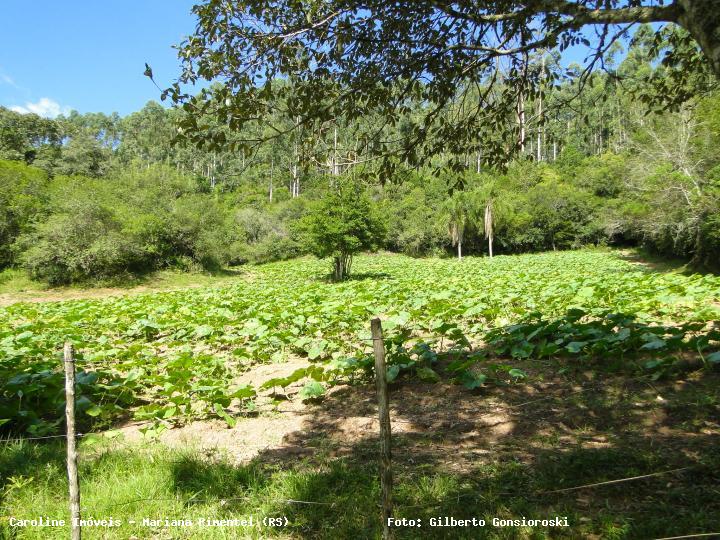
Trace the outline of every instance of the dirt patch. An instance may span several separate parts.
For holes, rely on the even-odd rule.
[[[111,288],[107,287],[84,289],[49,289],[45,291],[32,291],[17,293],[8,293],[0,294],[0,307],[5,307],[15,303],[31,303],[56,302],[74,300],[87,300],[139,295],[140,294],[152,292],[167,292],[200,287],[204,284],[191,284],[180,287],[161,288],[149,286],[139,286],[131,288]]]
[[[289,376],[297,370],[312,365],[307,359],[295,356],[291,356],[280,363],[262,364],[254,366],[249,370],[238,377],[235,382],[239,384],[248,384],[258,388],[267,381],[274,378],[284,378]],[[291,393],[299,384],[294,384],[288,387]],[[273,390],[271,389],[261,394],[268,395],[272,394]]]
[[[172,278],[150,278],[147,284],[142,284],[126,287],[98,287],[78,288],[70,287],[52,288],[44,290],[31,290],[7,293],[0,293],[0,307],[5,307],[15,303],[25,302],[30,303],[55,302],[74,300],[87,300],[139,295],[140,294],[158,292],[168,292],[205,287],[219,286],[241,280],[247,282],[256,278],[248,271],[229,271],[228,275],[210,276],[202,274],[190,274],[184,275],[180,283],[174,282]]]
[[[717,374],[703,373],[681,381],[653,382],[601,375],[569,381],[546,374],[533,383],[486,387],[470,392],[462,386],[444,383],[427,384],[409,380],[391,384],[391,415],[395,461],[400,467],[429,463],[449,471],[467,473],[486,463],[508,459],[531,463],[545,452],[572,452],[579,448],[600,451],[633,444],[638,440],[651,440],[652,444],[684,447],[709,435],[720,436],[720,406],[712,400],[701,411],[695,410],[691,423],[681,413],[701,395],[710,394],[720,378]],[[254,460],[281,464],[302,458],[346,457],[373,460],[376,453],[379,428],[374,385],[340,386],[331,388],[321,403],[303,403],[297,396],[301,380],[278,395],[267,389],[259,394],[257,412],[235,411],[238,423],[233,429],[220,420],[197,421],[165,431],[158,437],[162,443],[175,448],[196,448],[209,455],[224,454],[238,464]],[[306,359],[297,358],[287,363],[258,366],[240,377],[238,381],[255,384],[273,377],[286,377],[297,369],[309,365]],[[143,423],[132,423],[119,429],[125,441],[141,441]]]
[[[238,421],[233,429],[227,423],[217,419],[192,422],[163,431],[157,438],[162,443],[175,448],[194,448],[204,453],[220,451],[237,462],[246,462],[266,449],[294,446],[286,440],[288,435],[301,429],[304,423],[308,421],[308,406],[295,397],[304,382],[300,381],[283,388],[258,390],[255,410],[241,409],[236,404],[229,410]],[[266,381],[273,378],[283,378],[311,364],[304,358],[293,357],[282,363],[259,365],[240,375],[234,382],[253,386],[257,389]],[[120,438],[127,442],[138,442],[144,440],[143,430],[150,426],[150,422],[130,422],[118,428]],[[299,453],[308,454],[309,450],[297,447]]]

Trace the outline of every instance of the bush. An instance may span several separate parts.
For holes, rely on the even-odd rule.
[[[304,250],[297,240],[288,236],[281,236],[273,233],[264,238],[260,241],[252,244],[242,243],[235,247],[235,257],[233,263],[238,264],[250,262],[258,264],[280,260],[289,259],[303,254]]]
[[[359,251],[376,249],[382,241],[385,233],[385,228],[374,206],[361,185],[349,178],[337,180],[335,187],[328,191],[322,200],[318,201],[306,218],[303,227],[305,234],[305,240],[308,250],[320,258],[331,258],[333,263],[332,277],[336,280],[346,279],[350,274],[353,255]]]
[[[33,277],[44,280],[54,285],[93,279],[106,279],[128,274],[136,274],[166,267],[216,269],[228,262],[231,244],[237,241],[238,234],[222,204],[213,198],[192,192],[192,182],[163,167],[157,167],[140,174],[132,171],[116,177],[99,180],[77,177],[56,179],[50,191],[52,215],[37,224],[34,230],[22,236],[16,244],[23,252],[22,261]]]
[[[19,235],[29,231],[33,220],[45,212],[47,201],[46,191],[48,184],[48,178],[44,171],[18,162],[4,161],[0,160],[0,269],[12,265],[16,262],[16,252],[13,248],[13,244]]]
[[[293,258],[306,252],[301,244],[294,226],[306,212],[306,199],[291,199],[273,205],[259,204],[242,208],[234,211],[234,224],[238,231],[238,237],[231,247],[229,260],[230,264],[255,263],[262,263]]]
[[[52,215],[48,220],[38,225],[34,233],[22,239],[20,243],[25,245],[26,249],[22,256],[22,262],[33,278],[43,280],[53,285],[63,284],[93,278],[109,278],[123,273],[141,271],[145,264],[142,247],[135,242],[133,238],[121,234],[122,227],[109,210],[90,202],[74,205],[74,212],[70,212]]]

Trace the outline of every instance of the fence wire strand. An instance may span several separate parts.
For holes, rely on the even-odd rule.
[[[523,494],[532,497],[551,495],[618,484],[678,473],[702,467],[702,464],[655,472],[642,475],[532,493]],[[562,397],[551,395],[519,403],[506,405],[498,404],[492,406],[494,410],[512,411],[536,403],[553,399],[563,403],[581,393],[596,388],[602,381],[598,381],[573,391]],[[110,508],[143,502],[158,501],[176,501],[186,505],[196,503],[217,503],[224,504],[230,501],[250,501],[252,497],[235,497],[211,499],[197,499],[192,497],[184,501],[177,498],[142,498],[109,505]],[[300,448],[310,450],[317,450],[321,448],[304,444],[289,444],[280,442],[276,444],[239,443],[238,447],[262,450],[279,450],[293,448]],[[445,335],[416,335],[403,333],[384,336],[383,341],[387,343],[399,338],[417,340],[452,341],[452,337]],[[29,441],[41,441],[66,438],[65,434],[0,439],[0,443],[6,444]],[[121,441],[113,436],[106,436],[101,433],[77,433],[76,438],[96,438],[124,446],[135,445],[137,441]],[[336,503],[289,499],[274,499],[285,504],[316,505],[335,507]],[[245,416],[255,413],[270,412],[284,414],[309,414],[302,411],[293,411],[272,408],[246,412]],[[719,533],[701,533],[697,534],[662,538],[656,540],[673,540],[712,537]],[[403,508],[422,508],[442,505],[445,501],[429,501],[423,504],[409,505],[397,505]],[[117,361],[99,362],[91,361],[80,362],[78,368],[84,363],[89,366],[108,366],[117,367]],[[393,418],[390,423],[411,424],[419,424],[415,421]],[[458,494],[457,499],[473,497],[482,497],[481,493]],[[356,341],[373,342],[376,338],[364,338],[355,336]],[[630,382],[647,379],[646,375],[624,380]],[[379,421],[376,416],[361,416],[375,422]],[[354,448],[353,445],[334,445],[334,447]],[[673,284],[666,289],[674,288]],[[511,492],[504,495],[513,495]]]

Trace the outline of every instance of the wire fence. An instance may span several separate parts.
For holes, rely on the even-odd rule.
[[[651,473],[556,489],[524,493],[524,497],[536,497],[562,494],[580,490],[596,489],[605,486],[622,484],[700,469],[703,465],[698,465],[655,471]],[[489,404],[488,411],[514,411],[544,401],[553,400],[557,403],[564,403],[582,393],[594,390],[603,385],[603,381],[597,381],[567,392],[564,396],[550,395],[518,403],[504,404]],[[109,506],[110,508],[152,501],[171,501],[180,502],[184,505],[202,503],[217,503],[223,505],[233,501],[251,501],[252,497],[237,497],[206,499],[192,497],[185,499],[161,497],[157,498],[149,497],[120,502]],[[255,449],[259,452],[265,450],[298,449],[316,450],[320,447],[305,444],[271,443],[257,444],[238,441],[238,446]],[[7,438],[0,438],[0,442],[5,444],[39,441],[47,441],[67,438],[66,433],[49,435]],[[405,333],[385,336],[382,343],[391,342],[396,338],[423,339],[438,341],[449,340],[447,335],[409,335]],[[75,439],[95,438],[104,439],[120,446],[134,446],[138,441],[122,441],[93,432],[89,433],[76,433]],[[323,501],[312,501],[289,498],[273,498],[274,501],[286,504],[313,505],[335,507],[336,503]],[[250,415],[265,413],[296,414],[303,415],[311,414],[305,411],[284,410],[274,406],[270,408],[259,408],[243,414]],[[420,504],[401,504],[397,506],[406,509],[436,507],[445,504],[446,500],[433,500]],[[668,537],[660,540],[672,540],[686,538],[712,537],[720,533],[701,533],[691,535]],[[624,383],[648,382],[647,374],[631,378],[624,378]],[[401,418],[393,418],[390,423],[399,424],[418,424],[417,420],[405,420]],[[477,497],[475,492],[453,496],[458,499]],[[356,448],[353,444],[335,444],[334,448]],[[379,423],[377,416],[359,416]],[[379,338],[357,338],[363,341],[376,342]],[[87,362],[94,367],[105,363]],[[116,363],[108,360],[107,364],[115,367]],[[507,495],[518,495],[508,491]]]
[[[606,384],[602,379],[573,390],[566,391],[565,395],[559,398],[555,395],[546,396],[535,399],[514,404],[491,404],[493,411],[510,411],[544,401],[553,400],[564,402],[582,393],[593,390]],[[239,411],[233,414],[240,416],[252,417],[264,413],[300,415],[305,416],[311,413],[304,410],[281,409],[275,406],[267,408],[257,407],[251,411]],[[67,434],[56,434],[52,435],[23,437],[0,437],[0,443],[13,443],[27,441],[35,441],[57,439],[65,439]],[[649,382],[648,375],[640,375],[632,378],[623,377],[624,383],[643,382]],[[411,424],[418,424],[417,420],[404,420],[400,418],[392,418],[392,423]],[[76,433],[77,438],[102,436],[103,433],[91,432],[89,433]],[[377,422],[377,416],[354,416],[358,418],[366,418]],[[247,442],[242,445],[248,446]]]

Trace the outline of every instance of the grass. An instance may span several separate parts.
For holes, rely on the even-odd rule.
[[[59,301],[80,298],[99,298],[112,295],[138,292],[151,292],[193,287],[202,287],[218,285],[230,282],[243,275],[246,271],[235,268],[228,268],[214,273],[186,272],[178,270],[163,270],[140,276],[127,276],[110,280],[99,280],[79,283],[66,286],[52,287],[43,282],[34,280],[22,269],[7,269],[0,271],[0,305],[8,305],[13,303],[31,301]]]
[[[446,465],[458,461],[451,450],[440,456],[423,451],[439,434],[429,431],[394,433],[395,516],[422,521],[422,528],[395,528],[397,538],[466,538],[513,539],[576,538],[642,539],[716,531],[720,518],[718,491],[720,472],[717,432],[720,376],[701,372],[694,381],[681,385],[669,380],[629,387],[617,376],[596,392],[568,396],[559,394],[516,417],[516,432],[460,471]],[[170,448],[158,442],[127,443],[115,440],[81,440],[80,471],[84,517],[111,518],[123,522],[117,529],[85,529],[85,538],[376,538],[380,535],[378,502],[380,498],[374,437],[370,434],[347,455],[335,458],[331,442],[311,456],[299,460],[274,449],[262,450],[250,463],[238,464],[220,451]],[[7,518],[68,518],[63,444],[9,443],[0,444],[0,512]],[[264,517],[286,517],[289,525],[277,528],[263,526],[224,528],[141,526],[142,519],[239,519],[251,516],[256,523]],[[0,521],[0,538],[67,538],[67,528],[11,528]],[[493,518],[518,519],[524,516],[529,519],[567,517],[570,527],[494,527]],[[430,520],[441,516],[485,519],[483,528],[430,527]],[[629,482],[555,493],[549,491],[688,467],[680,472]],[[665,416],[662,424],[673,432],[664,434],[646,422],[660,413]],[[453,444],[451,430],[443,434],[445,443]],[[538,434],[550,424],[551,436]],[[596,447],[590,442],[600,439],[608,443]]]
[[[32,280],[25,271],[18,269],[8,268],[0,271],[0,294],[6,294],[10,295],[25,292],[40,291],[47,287],[43,283]]]

